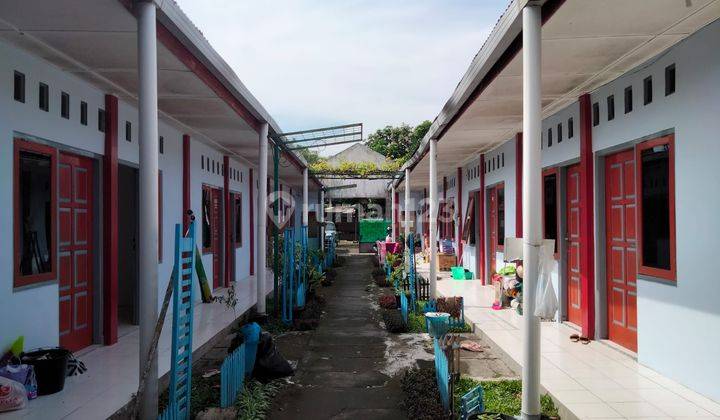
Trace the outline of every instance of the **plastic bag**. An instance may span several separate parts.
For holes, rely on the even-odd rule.
[[[280,354],[275,345],[270,334],[263,331],[260,336],[257,351],[257,357],[253,372],[253,376],[263,382],[268,382],[272,380],[293,375],[294,371],[292,367],[284,357]]]
[[[24,386],[20,383],[4,377],[0,377],[0,412],[22,409],[26,407],[28,401],[27,396],[27,392]]]
[[[556,270],[557,264],[553,256],[554,243],[550,240],[551,244],[544,243],[540,250],[539,258],[540,262],[539,278],[537,283],[535,307],[535,316],[545,319],[553,319],[558,309],[558,301],[551,279],[550,273]]]
[[[0,377],[4,377],[23,384],[27,392],[28,399],[32,399],[37,398],[38,394],[37,382],[33,366],[26,364],[8,364],[8,365],[0,367]]]

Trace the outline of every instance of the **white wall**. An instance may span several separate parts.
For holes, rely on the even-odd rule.
[[[715,181],[720,153],[720,117],[720,55],[710,47],[720,45],[720,21],[716,21],[671,49],[593,93],[592,102],[600,102],[600,124],[593,128],[593,145],[596,152],[622,145],[630,145],[636,140],[664,130],[675,130],[675,187],[677,282],[666,282],[640,277],[638,281],[638,357],[640,362],[716,400],[720,400],[720,364],[716,351],[720,346],[720,284],[715,273],[716,250],[720,249],[720,218],[720,185]],[[664,68],[676,63],[676,93],[664,96]],[[650,74],[653,78],[653,102],[645,107],[642,103],[642,80]],[[623,91],[628,85],[633,85],[634,104],[632,113],[624,114]],[[615,95],[615,120],[607,122],[605,99],[610,93]]]
[[[98,109],[105,109],[104,92],[47,62],[0,41],[0,79],[4,81],[0,87],[0,199],[6,203],[13,203],[13,138],[19,136],[53,144],[95,157],[99,163],[104,152],[104,134],[98,130]],[[18,336],[24,334],[26,348],[59,345],[58,282],[52,282],[13,290],[12,251],[13,214],[11,205],[0,206],[0,260],[0,319],[6,320],[0,323],[0,352]],[[159,266],[159,301],[163,296],[172,271],[174,242],[174,224],[182,222],[182,128],[161,118],[159,125],[159,135],[164,137],[164,153],[159,156],[159,168],[163,174],[163,213],[162,262]],[[236,251],[239,302],[236,308],[238,316],[255,304],[255,282],[249,280],[249,201],[248,168],[246,164],[231,160],[231,166],[244,172],[242,182],[231,180],[231,190],[243,193],[243,246]],[[209,156],[222,164],[222,153],[194,139],[191,143],[191,205],[198,218],[201,214],[201,187],[204,183],[223,188],[223,176],[200,169],[200,155]],[[136,108],[125,102],[119,100],[118,121],[118,155],[121,163],[136,166],[138,162],[138,121]],[[13,100],[13,75],[16,70],[26,75],[26,99],[24,104]],[[41,111],[38,106],[38,82],[46,83],[50,89],[50,112]],[[60,117],[60,91],[70,94],[70,120]],[[80,125],[80,100],[88,103],[88,126]],[[95,305],[101,305],[101,276],[96,276]],[[211,255],[202,257],[209,278],[212,279]],[[131,142],[125,139],[125,121],[130,121],[132,128]],[[201,230],[199,224],[195,235],[200,240]],[[103,211],[99,206],[95,211],[99,217]],[[102,321],[98,318],[94,324],[99,327]],[[195,292],[196,300],[200,301],[200,294]],[[102,248],[98,246],[95,253],[101,253]],[[102,201],[98,193],[96,200]],[[96,174],[99,182],[101,174]]]

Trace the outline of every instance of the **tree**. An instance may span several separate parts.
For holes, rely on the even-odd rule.
[[[300,153],[306,161],[307,163],[311,165],[323,160],[317,152],[308,148],[306,149],[300,149]]]
[[[377,130],[368,137],[367,145],[373,150],[391,159],[404,163],[415,151],[431,125],[431,122],[426,120],[415,127],[412,127],[404,123],[397,127],[389,126]]]

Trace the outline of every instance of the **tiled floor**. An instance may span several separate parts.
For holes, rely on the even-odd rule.
[[[567,411],[578,418],[720,418],[720,403],[711,400],[640,364],[630,355],[615,348],[611,344],[594,341],[587,345],[571,342],[568,337],[576,331],[567,325],[554,322],[542,322],[541,327],[542,341],[541,384]],[[511,363],[521,366],[521,345],[520,316],[513,310],[492,311],[493,290],[477,281],[461,281],[449,279],[448,273],[442,273],[438,285],[438,294],[442,296],[463,296],[465,300],[465,316],[467,321],[474,323],[477,332],[487,338],[503,351]]]
[[[111,346],[94,346],[75,355],[86,364],[88,370],[85,374],[68,378],[63,391],[30,401],[27,408],[18,411],[0,414],[2,420],[19,418],[26,419],[104,419],[122,407],[129,401],[131,394],[137,391],[139,373],[139,332],[137,327],[133,327],[131,332],[126,331],[116,344]],[[195,305],[194,316],[193,351],[213,337],[254,304],[256,292],[255,281],[253,277],[237,281],[236,294],[239,300],[234,311],[219,303]],[[168,372],[170,367],[171,326],[172,314],[169,310],[159,344],[159,364],[160,376]],[[272,277],[268,275],[266,290],[271,291],[273,287]],[[224,290],[217,290],[215,294],[224,294]]]

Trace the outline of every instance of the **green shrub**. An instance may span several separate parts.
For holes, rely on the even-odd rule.
[[[433,420],[440,419],[450,419],[449,415],[444,410],[436,381],[435,368],[414,368],[405,372],[401,380],[401,384],[404,396],[403,403],[404,408],[407,410],[408,418],[413,419]]]
[[[388,332],[393,333],[403,333],[407,332],[407,324],[403,321],[402,315],[400,311],[396,309],[385,309],[382,313],[385,326]]]
[[[238,409],[238,419],[247,420],[263,419],[271,407],[273,398],[279,391],[282,385],[282,381],[278,380],[264,384],[256,380],[249,380],[245,385],[243,390],[236,400],[235,405]],[[219,390],[216,392],[219,394]]]
[[[460,407],[460,403],[461,397],[474,388],[479,385],[483,386],[484,396],[485,411],[509,415],[520,415],[521,403],[522,385],[520,380],[480,381],[464,376],[462,376],[455,385],[453,396],[455,407]],[[553,402],[548,394],[541,396],[541,411],[543,415],[550,417],[558,417],[558,411]]]

